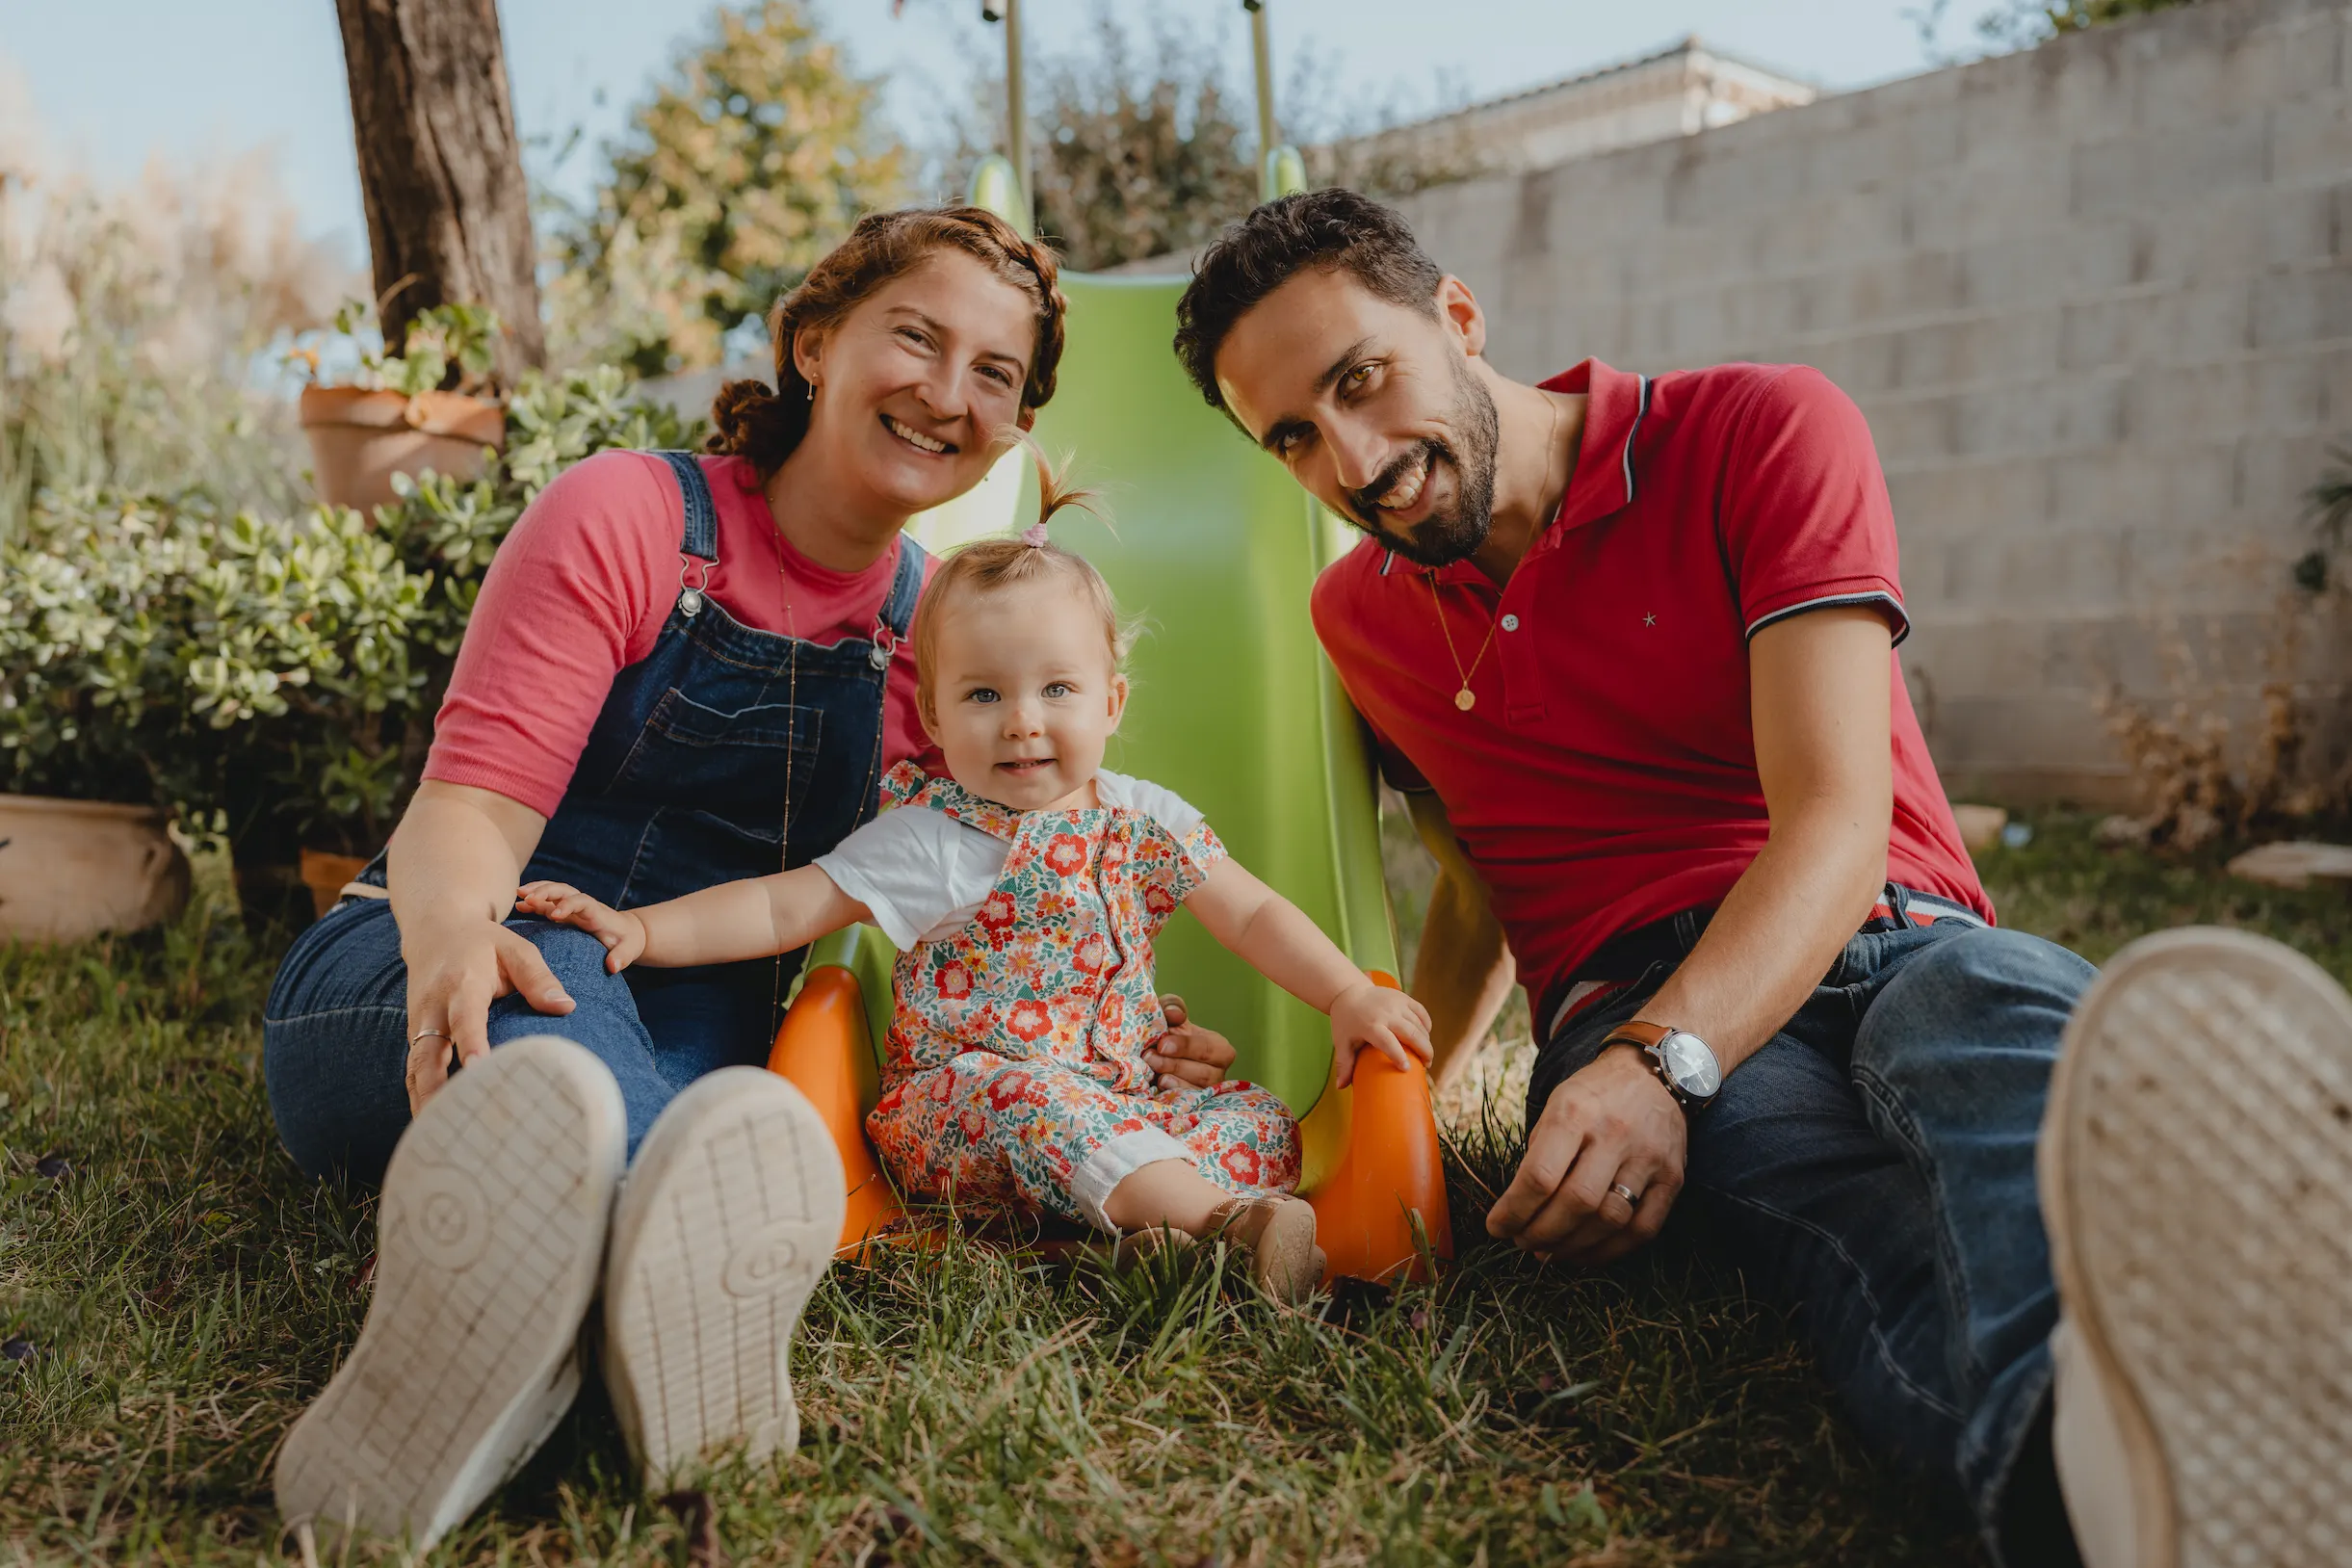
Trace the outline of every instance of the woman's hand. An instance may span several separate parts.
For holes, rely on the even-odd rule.
[[[459,1066],[487,1054],[487,1012],[493,1000],[518,993],[538,1012],[560,1016],[571,1012],[575,1006],[532,942],[497,922],[476,919],[433,926],[403,940],[408,974],[408,1021],[410,1041],[405,1079],[412,1115],[447,1083],[453,1052]]]
[[[1189,1020],[1189,1012],[1181,997],[1171,992],[1159,998],[1169,1028],[1144,1058],[1158,1075],[1160,1088],[1213,1088],[1223,1081],[1237,1055],[1225,1036]]]
[[[647,938],[644,923],[638,915],[614,909],[567,885],[547,880],[525,885],[519,890],[515,910],[581,929],[596,937],[607,951],[607,972],[618,974],[643,954]]]
[[[1344,989],[1333,1001],[1330,1010],[1334,1046],[1335,1083],[1342,1088],[1351,1084],[1357,1056],[1367,1047],[1378,1050],[1401,1069],[1409,1066],[1408,1050],[1425,1063],[1431,1058],[1430,1015],[1421,1004],[1402,991],[1377,985],[1368,978]]]

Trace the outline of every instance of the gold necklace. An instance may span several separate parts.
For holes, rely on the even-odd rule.
[[[1433,571],[1424,576],[1432,597],[1433,610],[1460,684],[1453,700],[1457,710],[1467,712],[1475,708],[1476,696],[1472,689],[1472,679],[1493,642],[1500,616],[1491,619],[1486,636],[1467,670],[1463,667],[1450,635],[1438,593],[1436,578]],[[1547,459],[1546,496],[1551,493],[1561,411],[1560,404],[1555,403],[1548,443],[1554,449]]]

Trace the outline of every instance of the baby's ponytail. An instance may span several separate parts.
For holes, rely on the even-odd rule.
[[[1020,536],[1024,542],[1041,545],[1046,542],[1043,530],[1057,512],[1073,507],[1103,519],[1095,504],[1101,493],[1095,488],[1078,485],[1069,477],[1069,462],[1056,463],[1029,431],[1014,429],[1011,436],[1029,452],[1036,470],[1039,494],[1039,512],[1035,523]]]

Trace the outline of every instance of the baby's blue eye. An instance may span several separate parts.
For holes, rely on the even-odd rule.
[[[981,688],[974,690],[967,694],[967,700],[980,703],[993,703],[999,700],[999,694],[994,689]]]
[[[1043,691],[1043,694],[1050,698],[1058,698],[1072,694],[1073,689],[1068,683],[1056,682],[1047,684]]]

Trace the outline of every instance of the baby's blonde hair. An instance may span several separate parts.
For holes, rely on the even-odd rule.
[[[1037,522],[1021,536],[980,540],[947,554],[924,588],[910,633],[924,695],[928,698],[941,622],[957,602],[974,595],[1058,577],[1066,580],[1100,619],[1113,671],[1122,670],[1134,640],[1135,629],[1121,618],[1114,596],[1098,570],[1083,557],[1048,540],[1043,533],[1052,516],[1067,507],[1092,511],[1093,491],[1074,486],[1023,431],[1018,437],[1033,456],[1039,476],[1040,510]]]

